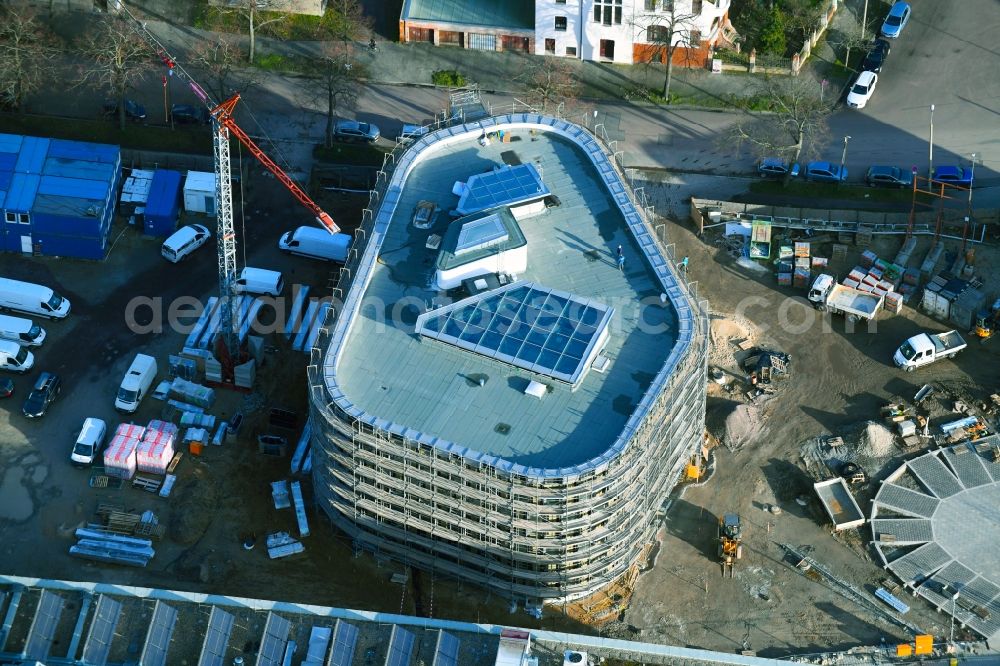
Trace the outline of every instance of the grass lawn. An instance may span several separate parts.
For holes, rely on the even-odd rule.
[[[212,154],[212,139],[208,128],[184,126],[175,130],[165,127],[128,123],[124,131],[119,130],[117,122],[111,119],[87,120],[14,114],[0,114],[0,132],[118,145],[123,148],[180,153]]]
[[[390,148],[378,145],[347,143],[336,143],[330,148],[320,145],[314,149],[314,157],[321,161],[338,164],[345,164],[362,166],[381,167],[386,153],[390,152]]]
[[[785,187],[780,179],[762,180],[751,183],[749,190],[757,194],[817,199],[834,199],[867,202],[911,204],[912,192],[908,189],[873,188],[860,185],[837,185],[825,183],[805,182],[791,182]],[[932,199],[926,195],[918,193],[917,198],[918,203],[929,204]]]

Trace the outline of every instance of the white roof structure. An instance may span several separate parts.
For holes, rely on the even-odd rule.
[[[991,436],[930,452],[904,463],[883,483],[873,502],[871,521],[873,543],[884,564],[909,588],[941,611],[954,614],[957,621],[987,638],[992,646],[1000,641],[1000,535],[1000,464],[994,453],[1000,445],[1000,436]]]

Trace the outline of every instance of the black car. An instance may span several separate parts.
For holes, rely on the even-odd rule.
[[[891,49],[890,43],[886,39],[876,38],[872,46],[861,64],[860,71],[870,71],[878,73],[880,72]]]
[[[12,379],[8,378],[0,378],[0,398],[7,398],[12,396],[14,392],[15,385]]]
[[[125,114],[128,119],[136,121],[146,120],[146,111],[144,106],[133,100],[125,100]],[[104,112],[107,116],[117,117],[118,112],[118,101],[109,101],[103,106]]]
[[[893,166],[887,166],[877,165],[869,168],[866,173],[865,180],[868,185],[872,187],[887,187],[908,188],[912,187],[913,181],[913,175],[911,171],[906,170]]]
[[[174,123],[181,124],[207,124],[210,120],[210,114],[206,108],[183,104],[173,104],[171,107],[171,116]]]
[[[25,400],[22,411],[24,416],[28,418],[37,418],[43,416],[50,405],[61,392],[61,379],[53,373],[43,372],[36,382],[31,392]]]

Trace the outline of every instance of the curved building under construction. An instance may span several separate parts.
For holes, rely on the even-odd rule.
[[[538,114],[514,114],[429,132],[401,154],[379,189],[341,280],[339,315],[322,329],[310,365],[313,472],[318,504],[359,546],[441,574],[473,582],[512,598],[534,602],[577,599],[605,586],[637,567],[661,520],[663,503],[705,432],[706,315],[655,237],[645,209],[602,144],[581,126]]]

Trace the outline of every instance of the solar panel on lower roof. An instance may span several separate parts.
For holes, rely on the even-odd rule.
[[[150,622],[140,660],[141,666],[163,666],[167,663],[166,657],[171,637],[177,618],[177,610],[161,601],[157,601]]]
[[[62,597],[47,590],[42,590],[38,605],[28,633],[24,650],[24,655],[28,658],[38,660],[44,659],[48,656],[57,626],[65,603]]]
[[[437,644],[435,650],[435,655],[431,666],[457,666],[460,641],[455,636],[440,629]]]
[[[464,224],[459,232],[455,253],[459,255],[474,251],[509,239],[509,234],[499,215],[493,214],[479,219],[470,221]]]
[[[338,619],[335,627],[333,639],[333,646],[327,661],[327,666],[351,666],[353,662],[359,633],[358,627]]]
[[[199,659],[198,666],[222,666],[225,662],[226,653],[229,640],[234,624],[235,619],[234,615],[213,606],[206,631]]]
[[[542,198],[550,193],[542,181],[537,169],[533,164],[526,163],[513,166],[507,166],[496,168],[489,172],[471,176],[467,182],[467,188],[460,198],[457,209],[461,216],[500,206],[509,206]]]
[[[115,630],[121,615],[122,604],[107,595],[102,595],[98,601],[83,650],[82,659],[83,663],[95,666],[104,666],[107,662]]]
[[[291,626],[290,621],[270,611],[266,622],[260,648],[256,662],[257,666],[281,666],[284,659],[284,652]]]
[[[415,639],[414,634],[394,624],[386,657],[385,666],[408,666],[411,661]]]
[[[559,380],[575,384],[583,377],[591,359],[606,339],[607,325],[613,315],[614,309],[594,301],[529,282],[519,281],[491,291],[485,292],[418,316],[415,329],[422,335]]]

